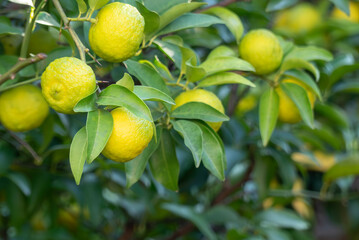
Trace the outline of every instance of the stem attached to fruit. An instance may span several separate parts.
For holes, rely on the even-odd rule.
[[[67,29],[72,37],[77,47],[82,61],[86,62],[86,55],[85,57],[86,48],[81,41],[75,31],[71,28],[69,19],[67,17],[59,1],[57,0],[52,0],[55,7],[60,15],[60,16],[64,23],[65,29]]]
[[[46,54],[40,53],[32,57],[23,59],[24,58],[19,58],[19,61],[7,72],[2,75],[0,75],[0,85],[1,85],[5,82],[10,79],[14,79],[17,72],[31,64],[38,62],[46,58],[47,56]]]
[[[79,21],[86,22],[86,21],[88,22],[95,23],[97,22],[96,19],[92,18],[68,18],[69,21]]]

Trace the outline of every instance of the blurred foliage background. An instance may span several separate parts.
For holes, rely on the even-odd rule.
[[[224,142],[227,159],[226,179],[223,183],[213,176],[202,166],[195,168],[191,154],[179,136],[175,134],[177,155],[180,164],[179,191],[175,192],[167,189],[157,182],[147,168],[139,182],[127,189],[124,165],[107,160],[100,156],[92,165],[86,165],[81,183],[78,187],[71,173],[68,156],[70,143],[76,131],[82,127],[86,120],[86,114],[66,115],[52,112],[40,128],[24,133],[10,133],[0,126],[0,239],[47,239],[198,239],[299,240],[324,239],[328,240],[359,239],[359,179],[354,175],[359,173],[358,145],[359,125],[358,85],[359,7],[351,8],[352,20],[336,12],[335,8],[348,9],[347,1],[335,0],[330,1],[264,0],[242,1],[223,1],[207,0],[208,5],[224,5],[239,16],[243,22],[245,31],[258,28],[272,29],[276,34],[299,45],[313,45],[324,48],[333,53],[334,58],[331,62],[316,61],[315,65],[320,71],[319,87],[324,100],[315,104],[315,129],[311,129],[302,123],[294,125],[280,124],[275,131],[267,147],[263,147],[258,126],[258,100],[262,92],[262,85],[249,89],[245,86],[222,85],[211,88],[221,99],[231,120],[224,123],[219,133]],[[59,34],[59,27],[46,25],[48,15],[41,14],[30,40],[30,50],[35,53],[43,52],[49,55],[46,60],[21,70],[16,77],[0,87],[2,91],[10,84],[37,77],[53,59],[72,55],[71,42],[66,34]],[[17,62],[25,23],[28,15],[28,7],[8,1],[0,0],[0,74],[4,73]],[[208,27],[183,30],[177,33],[203,60],[216,46],[225,45],[237,51],[237,44],[234,37],[222,23]],[[123,65],[103,62],[102,68],[92,62],[92,66],[100,80],[115,81],[121,78],[126,70]],[[73,23],[73,27],[87,46],[89,23]],[[153,60],[155,55],[160,56],[162,61],[171,65],[156,47],[150,47],[141,54],[142,59]],[[61,0],[68,16],[78,16],[78,8],[75,0]],[[50,0],[43,10],[59,22],[59,16]],[[259,80],[251,75],[251,79],[257,84]]]

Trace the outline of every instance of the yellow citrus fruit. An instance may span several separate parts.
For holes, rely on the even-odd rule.
[[[285,30],[294,34],[302,34],[312,30],[320,24],[321,20],[321,15],[319,11],[312,5],[308,3],[302,3],[290,9],[285,10],[279,13],[276,17],[274,21],[274,29],[281,29]]]
[[[39,127],[43,123],[49,112],[49,108],[42,94],[40,89],[33,85],[21,85],[23,86],[16,87],[6,91],[0,95],[0,120],[4,127],[12,131],[19,132],[27,131]]]
[[[294,161],[303,165],[308,169],[314,171],[325,172],[330,168],[336,163],[336,159],[334,155],[332,154],[324,153],[320,151],[315,151],[314,154],[315,159],[316,158],[317,162],[316,162],[309,157],[309,156],[302,153],[296,152],[298,153],[293,153],[291,157],[292,157],[293,161]]]
[[[279,117],[278,115],[279,120],[285,123],[296,123],[302,120],[300,113],[297,107],[290,97],[285,93],[282,88],[277,86],[276,91],[279,97]],[[316,99],[315,95],[312,91],[307,85],[300,81],[295,79],[286,79],[282,81],[284,82],[297,84],[306,90],[312,108],[314,108],[315,99]]]
[[[29,43],[28,53],[34,54],[43,53],[48,53],[58,47],[57,40],[56,36],[42,28],[38,30],[37,30],[32,33],[30,38]]]
[[[248,95],[241,99],[240,99],[236,107],[235,111],[236,115],[242,115],[247,112],[251,111],[252,109],[256,107],[257,103],[257,97],[254,95]]]
[[[195,89],[189,91],[183,92],[175,98],[175,103],[177,104],[172,107],[172,111],[178,107],[185,104],[189,102],[200,102],[209,105],[217,110],[222,113],[224,113],[224,108],[219,98],[213,93],[203,89]],[[206,122],[216,131],[218,131],[222,124],[222,122]]]
[[[111,135],[102,153],[106,157],[114,161],[119,162],[126,162],[131,160],[138,156],[147,146],[151,140],[153,135],[153,130],[152,123],[149,121],[138,117],[125,108],[121,107],[113,110],[111,112],[113,119],[113,130]]]
[[[246,34],[246,35],[242,40],[239,46],[239,52],[242,58],[252,64],[255,68],[257,74],[267,74],[272,72],[280,66],[282,60],[283,52],[280,43],[276,36],[271,32],[265,29],[260,29],[256,30],[253,30]]]
[[[96,18],[97,22],[92,24],[89,33],[89,40],[92,50],[99,56],[105,60],[111,62],[121,62],[133,56],[136,52],[139,46],[142,41],[144,28],[144,19],[137,9],[131,5],[118,2],[114,2],[105,6],[105,7],[100,10]]]
[[[350,2],[349,5],[350,14],[349,16],[338,8],[334,8],[333,12],[332,13],[332,17],[336,19],[340,19],[345,20],[352,22],[359,22],[359,3],[355,2]]]
[[[51,107],[58,112],[69,114],[74,113],[73,108],[78,101],[92,93],[96,87],[96,78],[92,69],[85,63],[77,58],[69,57],[63,57],[51,62],[44,72],[41,79],[42,92],[45,98]]]

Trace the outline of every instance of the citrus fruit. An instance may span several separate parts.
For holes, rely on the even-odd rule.
[[[92,24],[89,33],[89,40],[92,50],[99,56],[105,60],[111,62],[121,62],[133,56],[136,52],[139,46],[142,41],[144,28],[144,19],[137,9],[131,5],[118,2],[114,2],[105,6],[105,7],[100,10],[96,18],[97,22]]]
[[[246,34],[246,35],[242,40],[239,46],[239,51],[242,58],[247,61],[253,65],[255,69],[257,74],[267,74],[272,72],[280,66],[283,56],[283,52],[279,41],[273,33],[265,29],[259,29],[257,30],[253,30]]]
[[[288,123],[296,123],[300,121],[302,119],[299,111],[297,107],[290,97],[285,93],[282,88],[277,86],[276,91],[279,97],[279,115],[278,117],[281,122]],[[315,95],[312,91],[307,85],[300,81],[296,79],[284,79],[283,82],[292,83],[296,84],[302,87],[306,91],[312,108],[314,108],[314,103],[316,98]]]
[[[359,3],[355,2],[350,2],[349,4],[349,8],[350,14],[349,16],[344,12],[341,10],[335,7],[332,13],[332,17],[336,19],[340,19],[345,20],[352,22],[359,22]]]
[[[77,58],[69,57],[62,57],[51,62],[44,72],[41,79],[42,92],[46,100],[52,108],[58,112],[69,114],[74,113],[73,108],[78,101],[92,93],[96,87],[96,79],[93,70],[85,63]]]
[[[303,165],[309,170],[317,171],[321,172],[325,172],[329,169],[336,163],[336,156],[330,153],[325,153],[321,151],[314,151],[314,154],[315,160],[314,160],[307,155],[302,153],[296,152],[298,153],[293,153],[291,157],[292,157],[293,161],[294,161]]]
[[[308,32],[312,30],[320,24],[321,20],[321,15],[319,11],[312,5],[308,3],[301,3],[290,9],[285,10],[279,13],[276,17],[274,21],[274,29],[282,29],[294,34],[302,34]]]
[[[20,47],[23,37],[20,35],[14,35],[10,34],[12,35],[8,35],[1,37],[0,38],[0,42],[2,45],[4,50],[4,54],[7,55],[18,55]]]
[[[122,106],[111,111],[113,119],[113,130],[111,135],[102,153],[106,157],[114,161],[119,162],[126,162],[131,160],[138,156],[147,146],[151,140],[153,135],[153,130],[152,123],[149,121],[138,117]]]
[[[42,28],[40,28],[32,33],[29,42],[28,53],[34,54],[43,53],[48,53],[58,47],[57,39],[56,36]]]
[[[236,107],[235,111],[236,115],[242,115],[247,112],[251,111],[252,109],[256,107],[257,103],[257,97],[254,95],[248,95],[241,99],[240,99]]]
[[[49,107],[42,95],[40,89],[33,85],[21,85],[23,86],[16,87],[6,91],[0,95],[0,120],[4,127],[12,131],[19,132],[27,131],[39,127],[43,123],[49,112]]]
[[[219,98],[213,93],[203,89],[196,89],[184,92],[183,92],[175,98],[175,103],[177,104],[172,107],[172,111],[176,109],[176,108],[189,102],[199,102],[204,103],[214,108],[219,111],[219,112],[224,113],[224,108]],[[216,131],[218,131],[222,124],[222,122],[206,122]]]

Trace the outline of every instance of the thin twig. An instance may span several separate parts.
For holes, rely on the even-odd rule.
[[[24,58],[19,58],[19,61],[7,72],[2,75],[0,75],[0,85],[1,85],[5,82],[10,79],[14,79],[16,75],[16,73],[27,66],[40,61],[46,58],[47,56],[46,54],[40,53],[32,57],[23,59]]]
[[[34,159],[35,161],[33,162],[37,165],[39,165],[42,161],[42,159],[29,144],[25,141],[24,141],[14,133],[10,131],[9,130],[10,135],[21,145],[29,152]]]

